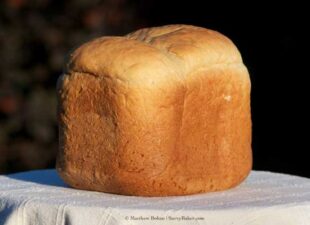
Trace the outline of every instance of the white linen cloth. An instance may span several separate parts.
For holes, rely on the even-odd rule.
[[[249,177],[238,187],[225,191],[187,196],[173,197],[143,197],[125,196],[95,192],[78,190],[67,187],[58,176],[55,170],[43,170],[39,171],[33,171],[4,176],[0,176],[0,225],[115,225],[119,224],[138,225],[146,224],[199,225],[310,225],[310,179],[294,176],[268,172],[252,171]]]

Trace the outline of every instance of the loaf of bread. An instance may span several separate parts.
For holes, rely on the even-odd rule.
[[[245,179],[252,167],[250,98],[250,81],[248,72],[242,61],[239,51],[229,39],[216,31],[188,25],[169,25],[160,27],[142,29],[122,37],[114,36],[98,38],[81,46],[72,54],[65,73],[59,78],[57,87],[59,105],[58,109],[60,148],[56,166],[60,175],[66,183],[75,188],[127,195],[148,196],[161,196],[184,195],[228,189],[237,185]]]

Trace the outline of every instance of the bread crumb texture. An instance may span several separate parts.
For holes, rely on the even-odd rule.
[[[70,186],[81,189],[128,195],[149,196],[160,196],[183,195],[223,190],[236,186],[245,179],[252,167],[250,98],[250,81],[248,72],[235,45],[226,37],[219,33],[208,29],[186,25],[170,25],[142,29],[122,37],[102,37],[86,43],[74,51],[64,74],[59,78],[57,86],[58,98],[59,137],[60,143],[56,167],[60,175]]]

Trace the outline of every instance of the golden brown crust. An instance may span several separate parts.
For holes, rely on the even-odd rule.
[[[77,188],[129,195],[156,196],[182,195],[226,189],[237,185],[248,175],[252,165],[251,142],[250,83],[248,72],[242,62],[239,52],[230,40],[217,32],[202,28],[185,25],[171,25],[139,30],[124,37],[103,37],[85,44],[73,53],[66,74],[61,77],[58,83],[60,135],[60,149],[57,162],[57,169],[64,180],[70,185]]]

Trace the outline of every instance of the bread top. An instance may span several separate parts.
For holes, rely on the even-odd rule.
[[[152,85],[177,79],[183,79],[187,76],[190,76],[190,72],[194,71],[198,69],[220,64],[242,64],[242,59],[238,50],[231,40],[218,32],[204,28],[187,25],[166,25],[166,26],[141,29],[123,36],[110,36],[98,38],[83,45],[74,51],[69,62],[67,74],[74,72],[85,73],[98,77],[108,77],[128,83],[134,83],[146,85]]]

